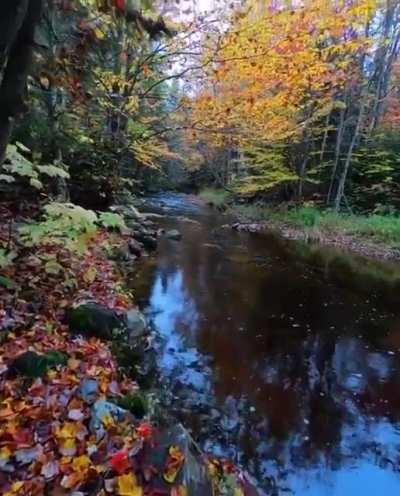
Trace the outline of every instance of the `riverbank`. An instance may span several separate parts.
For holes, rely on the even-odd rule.
[[[122,268],[129,270],[146,255],[145,243],[154,249],[153,223],[133,209],[125,206],[115,209],[124,215],[129,228],[124,228],[122,233],[101,229],[88,240],[84,250],[77,252],[47,242],[33,251],[22,247],[12,223],[12,212],[5,206],[1,206],[0,241],[13,256],[2,264],[0,276],[0,493],[8,496],[52,494],[89,494],[131,496],[162,494],[178,496],[224,494],[227,487],[242,495],[256,493],[247,491],[245,477],[229,462],[207,457],[200,453],[188,432],[165,411],[155,414],[145,384],[151,380],[153,355],[151,334],[125,285]],[[14,221],[28,223],[31,213],[26,210]]]
[[[238,221],[232,226],[237,230],[252,232],[272,231],[276,232],[286,239],[295,240],[316,244],[335,247],[354,253],[379,260],[396,261],[400,260],[400,217],[393,215],[363,215],[338,213],[328,210],[324,210],[314,207],[305,207],[289,209],[274,208],[260,204],[237,204],[229,192],[209,189],[199,195],[202,199],[219,210],[224,210],[234,216]]]

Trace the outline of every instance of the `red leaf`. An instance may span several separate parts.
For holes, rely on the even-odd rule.
[[[136,430],[137,432],[143,439],[147,439],[151,438],[153,431],[152,427],[150,424],[143,422],[138,426]]]
[[[124,13],[125,11],[125,0],[114,0],[114,4],[117,9],[121,12]]]
[[[131,468],[131,463],[128,457],[128,454],[126,450],[120,450],[113,455],[110,460],[110,463],[113,470],[120,475],[124,473],[130,468]]]

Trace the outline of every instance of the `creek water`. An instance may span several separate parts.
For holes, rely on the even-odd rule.
[[[159,343],[158,363],[163,379],[173,393],[170,409],[189,429],[204,450],[232,459],[250,473],[267,494],[289,494],[305,496],[375,496],[400,494],[400,273],[398,266],[379,264],[326,249],[319,249],[284,241],[272,234],[259,235],[235,232],[222,226],[230,220],[200,203],[194,196],[164,193],[147,199],[143,209],[164,215],[158,221],[163,229],[177,228],[182,234],[181,242],[162,237],[156,255],[143,264],[133,284],[152,323]]]

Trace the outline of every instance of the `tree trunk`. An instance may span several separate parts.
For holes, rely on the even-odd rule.
[[[331,175],[330,183],[329,188],[327,195],[326,202],[328,206],[332,200],[333,189],[339,164],[342,145],[342,140],[344,133],[345,126],[345,122],[346,108],[342,108],[340,114],[340,119],[339,126],[337,131],[337,135],[335,149],[335,159]],[[345,95],[345,104],[347,100],[347,95]]]
[[[4,159],[8,142],[10,138],[15,118],[24,111],[24,100],[26,92],[27,79],[32,60],[34,45],[34,35],[36,26],[41,18],[42,0],[19,1],[13,0],[2,0],[5,4],[0,7],[1,26],[8,27],[7,33],[0,37],[0,59],[5,64],[0,89],[0,165]],[[14,4],[13,9],[10,4]]]
[[[337,213],[340,209],[341,202],[344,195],[346,181],[350,167],[354,149],[356,145],[364,115],[365,101],[362,101],[356,126],[348,151],[346,158],[345,164],[340,178],[337,192],[335,200],[335,210]]]

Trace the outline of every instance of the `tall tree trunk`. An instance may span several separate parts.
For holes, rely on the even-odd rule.
[[[335,158],[330,180],[329,189],[327,195],[326,202],[328,206],[331,203],[336,176],[339,166],[342,144],[342,140],[344,135],[345,125],[345,119],[347,107],[341,109],[340,113],[340,117],[339,126],[337,132],[336,142],[335,147]],[[347,93],[345,96],[345,104],[347,101]]]
[[[32,60],[34,45],[34,35],[36,26],[41,18],[42,0],[1,0],[2,4],[0,12],[1,25],[8,26],[7,37],[12,37],[8,41],[2,35],[0,43],[1,58],[5,64],[0,89],[0,165],[4,159],[8,142],[10,138],[15,118],[24,111],[24,100],[26,92],[27,79]]]
[[[329,125],[331,116],[331,112],[329,112],[329,113],[326,117],[325,127],[324,132],[323,139],[321,147],[320,156],[320,162],[322,163],[326,147],[329,130]]]
[[[339,182],[335,200],[335,210],[337,213],[340,209],[341,202],[344,195],[345,188],[346,182],[350,168],[352,158],[353,154],[359,135],[362,123],[364,116],[365,105],[365,101],[362,101],[359,113],[355,130],[351,141],[349,147],[347,154],[346,159],[342,173]]]

